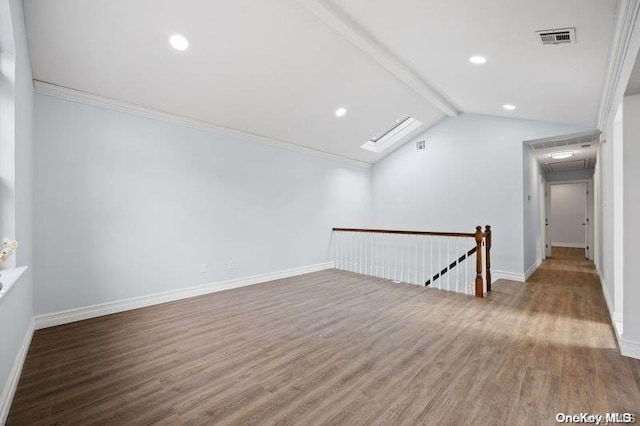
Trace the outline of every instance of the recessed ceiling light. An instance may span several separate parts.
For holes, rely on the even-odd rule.
[[[335,115],[338,117],[342,117],[346,114],[347,110],[345,108],[341,107],[342,108],[338,108],[335,112]]]
[[[183,51],[187,49],[189,45],[189,42],[186,37],[180,34],[173,34],[169,39],[170,45],[175,49],[181,51]]]
[[[503,104],[503,109],[510,111],[517,109],[516,108],[516,106],[511,104],[505,104],[504,106]]]
[[[550,157],[554,159],[565,159],[574,156],[574,151],[559,151],[561,152],[557,152],[550,154]]]
[[[474,64],[483,64],[487,61],[485,57],[481,56],[473,56],[469,58],[469,61]]]

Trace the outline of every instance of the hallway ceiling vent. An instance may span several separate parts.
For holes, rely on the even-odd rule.
[[[386,127],[380,132],[371,138],[362,145],[361,148],[378,153],[380,153],[398,142],[422,125],[421,122],[405,114]]]
[[[591,161],[590,159],[582,159],[580,160],[575,160],[556,162],[549,162],[544,165],[545,171],[550,172],[554,172],[574,170],[579,170],[592,168]]]
[[[575,28],[564,28],[562,29],[557,29],[537,31],[539,35],[543,45],[550,44],[556,44],[575,43]]]

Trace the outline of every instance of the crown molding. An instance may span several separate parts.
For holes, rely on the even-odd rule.
[[[427,83],[419,74],[402,61],[390,50],[377,41],[364,29],[335,5],[325,0],[296,0],[303,6],[352,44],[374,60],[421,97],[450,117],[458,115],[458,109],[441,94]]]
[[[612,43],[608,69],[601,97],[598,115],[598,129],[604,132],[611,115],[616,113],[614,109],[621,100],[632,72],[636,55],[640,46],[640,31],[635,29],[640,7],[640,0],[621,0],[618,7],[614,36]]]
[[[217,125],[205,121],[193,119],[175,114],[105,97],[82,91],[37,80],[34,80],[35,93],[98,107],[142,117],[175,125],[213,132],[218,134],[297,152],[364,168],[371,168],[373,164],[304,147],[280,140]]]

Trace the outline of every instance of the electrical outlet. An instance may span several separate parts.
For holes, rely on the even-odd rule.
[[[227,269],[230,270],[234,269],[235,265],[235,263],[233,259],[227,262]]]
[[[203,273],[207,273],[208,271],[207,265],[203,263],[203,264],[200,265],[200,272]]]

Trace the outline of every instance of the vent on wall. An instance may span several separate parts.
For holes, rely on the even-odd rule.
[[[575,34],[575,28],[564,28],[562,29],[557,29],[537,31],[543,44],[554,44],[575,43],[576,39]]]
[[[369,150],[374,152],[379,153],[390,147],[398,142],[422,125],[422,123],[406,114],[392,123],[362,145],[361,148]]]
[[[426,150],[426,139],[421,139],[416,141],[416,151],[422,151]]]

